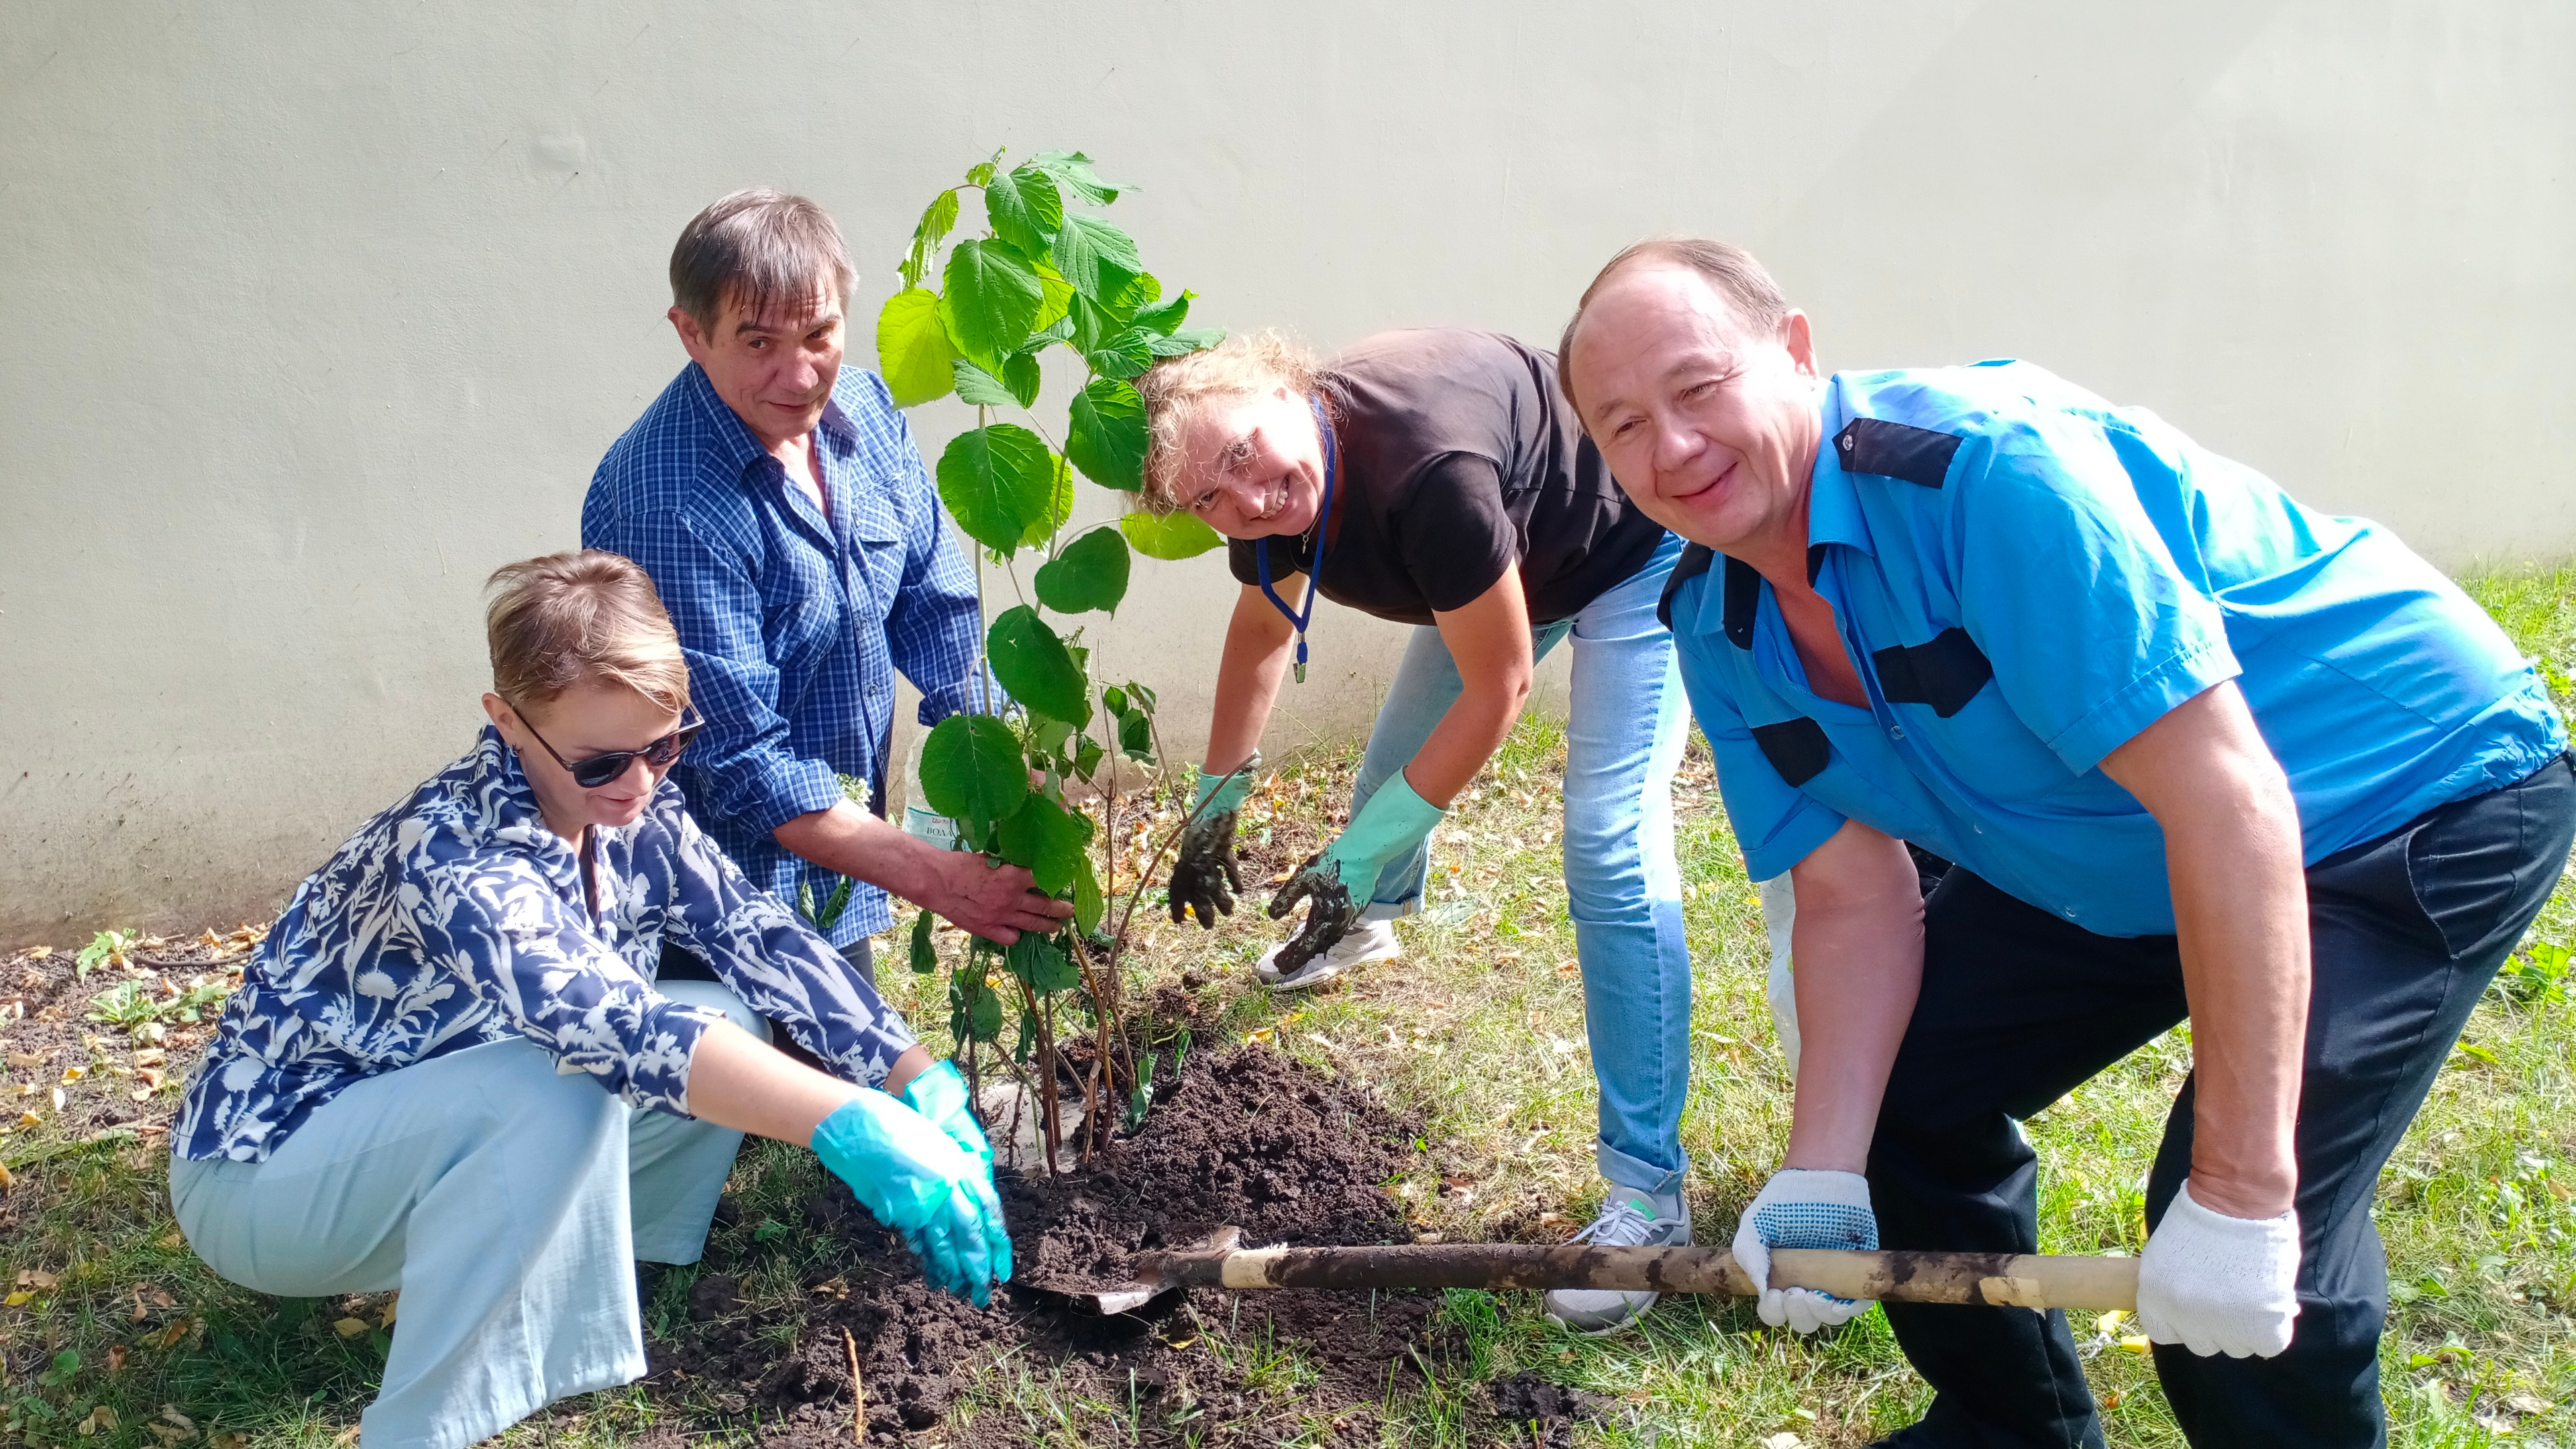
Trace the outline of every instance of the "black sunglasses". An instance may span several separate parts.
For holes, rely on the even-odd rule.
[[[657,772],[670,766],[704,726],[702,721],[690,722],[637,750],[604,752],[576,762],[567,760],[532,727],[523,711],[519,713],[520,724],[569,773],[576,785],[587,790],[603,787],[622,777],[636,759],[640,759]]]

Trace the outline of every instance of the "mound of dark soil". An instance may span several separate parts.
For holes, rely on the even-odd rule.
[[[1553,1449],[1573,1445],[1575,1425],[1582,1420],[1598,1421],[1604,1416],[1597,1395],[1551,1382],[1523,1370],[1493,1381],[1488,1387],[1492,1415],[1511,1443],[1534,1443]]]
[[[1395,1203],[1378,1186],[1406,1163],[1415,1129],[1361,1089],[1323,1079],[1266,1048],[1194,1054],[1139,1136],[1114,1142],[1086,1171],[1050,1180],[1003,1172],[997,1178],[1014,1238],[1019,1274],[982,1311],[924,1287],[909,1255],[838,1187],[807,1204],[807,1224],[836,1238],[787,1349],[778,1324],[748,1312],[690,1328],[652,1347],[656,1390],[678,1404],[714,1402],[718,1418],[780,1444],[848,1443],[851,1353],[856,1350],[870,1442],[890,1443],[937,1427],[948,1446],[1000,1446],[1028,1442],[1035,1428],[1005,1409],[958,1422],[951,1409],[977,1371],[1017,1352],[1034,1379],[1056,1378],[1056,1401],[1118,1405],[1146,1444],[1271,1441],[1283,1407],[1247,1382],[1244,1352],[1296,1355],[1315,1375],[1297,1394],[1293,1412],[1354,1443],[1375,1441],[1375,1407],[1391,1383],[1409,1384],[1447,1348],[1429,1295],[1192,1291],[1140,1316],[1092,1318],[1022,1284],[1037,1281],[1115,1283],[1136,1249],[1188,1244],[1221,1224],[1242,1227],[1247,1244],[1380,1244],[1410,1240]],[[717,1288],[702,1295],[717,1308],[730,1296]]]

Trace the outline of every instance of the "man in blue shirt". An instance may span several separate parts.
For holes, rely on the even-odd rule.
[[[812,201],[756,187],[722,197],[687,224],[671,258],[672,322],[691,361],[600,463],[582,513],[583,544],[629,556],[649,573],[682,640],[705,730],[674,772],[696,819],[756,883],[793,905],[802,886],[826,901],[844,876],[859,882],[827,935],[872,980],[865,939],[892,924],[888,890],[1004,945],[1022,930],[1051,931],[1073,908],[1034,893],[1029,871],[930,846],[881,819],[897,668],[921,690],[920,724],[999,699],[976,666],[982,633],[977,594],[903,417],[874,373],[841,367],[851,268],[836,224]],[[842,775],[867,781],[873,812],[846,799]]]
[[[2384,1444],[2375,1359],[2387,1288],[2369,1203],[2376,1179],[2482,990],[2552,891],[2576,833],[2576,790],[2563,728],[2536,675],[2466,596],[2375,524],[2316,514],[2142,410],[2117,408],[2028,364],[1822,376],[1808,325],[1748,254],[1688,240],[1632,247],[1596,278],[1561,346],[1562,384],[1619,481],[1648,513],[1691,542],[1664,605],[1751,876],[1792,873],[1802,1064],[1785,1163],[1746,1209],[1735,1240],[1770,1322],[1809,1331],[1867,1306],[1767,1281],[1774,1246],[2036,1251],[2036,1158],[2016,1123],[2184,1019],[2195,1055],[2149,1180],[2137,1310],[2176,1416],[2195,1445]],[[1886,1304],[1890,1326],[1937,1397],[1900,1445],[2100,1445],[2102,1434],[2063,1313]],[[1925,900],[1906,843],[1956,862]]]

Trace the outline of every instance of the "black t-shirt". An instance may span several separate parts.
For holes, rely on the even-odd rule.
[[[1557,389],[1555,356],[1497,334],[1456,328],[1389,332],[1365,339],[1331,362],[1320,382],[1334,427],[1338,470],[1319,592],[1335,602],[1382,618],[1419,625],[1480,598],[1517,561],[1533,624],[1568,618],[1646,564],[1665,531],[1626,499]],[[1311,538],[1267,539],[1273,587],[1311,565]],[[1255,541],[1233,541],[1229,551],[1232,574],[1244,584],[1259,582]]]

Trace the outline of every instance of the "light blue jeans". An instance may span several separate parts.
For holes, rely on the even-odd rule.
[[[318,1109],[264,1163],[174,1160],[170,1181],[175,1215],[191,1246],[219,1275],[263,1293],[300,1297],[403,1290],[379,1395],[361,1414],[361,1441],[371,1449],[458,1449],[492,1436],[556,1399],[634,1381],[646,1371],[632,1261],[695,1262],[743,1134],[707,1123],[629,1107],[584,1075],[563,1075],[535,1043],[516,1039],[469,1048],[358,1082]],[[766,1038],[767,1024],[722,985],[675,980],[657,985],[664,996],[725,1011],[735,1023]]]
[[[1691,988],[1673,840],[1670,786],[1686,743],[1688,715],[1671,636],[1656,618],[1658,599],[1682,545],[1670,535],[1646,566],[1571,618],[1533,630],[1534,655],[1542,658],[1569,635],[1575,641],[1565,779],[1564,870],[1585,990],[1587,1032],[1600,1093],[1598,1163],[1607,1180],[1643,1192],[1674,1192],[1684,1175],[1678,1125],[1687,1089]],[[1378,787],[1410,761],[1463,690],[1459,669],[1435,626],[1415,629],[1367,745],[1352,807],[1354,817]],[[1429,841],[1382,869],[1363,917],[1386,921],[1421,910],[1429,864]]]

